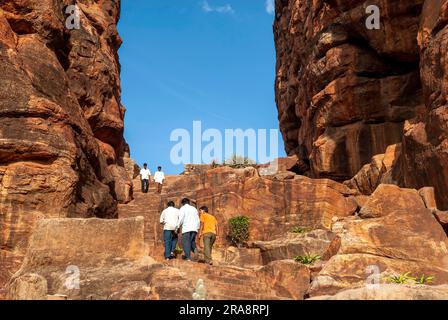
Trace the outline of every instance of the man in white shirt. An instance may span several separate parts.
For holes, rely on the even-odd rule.
[[[143,166],[145,167],[140,171],[141,181],[141,187],[142,193],[148,193],[150,180],[151,173],[149,169],[148,170],[147,165],[146,162]]]
[[[180,215],[178,225],[178,229],[182,226],[182,242],[184,253],[183,259],[191,262],[191,252],[196,253],[196,245],[195,240],[200,227],[200,221],[199,214],[196,208],[190,205],[190,200],[185,197],[182,201],[182,206],[180,210]]]
[[[161,214],[160,218],[160,222],[164,227],[164,237],[165,251],[164,255],[166,260],[173,259],[175,257],[174,253],[177,245],[178,239],[177,232],[180,214],[180,210],[176,208],[174,203],[175,202],[172,201],[168,202],[167,207]]]
[[[160,170],[162,170],[162,167],[159,166],[157,171],[154,176],[154,180],[157,186],[157,191],[160,195],[162,193],[162,189],[163,183],[165,179],[164,173]]]

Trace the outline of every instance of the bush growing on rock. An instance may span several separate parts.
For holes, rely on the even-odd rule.
[[[236,247],[241,247],[241,245],[249,239],[249,233],[250,221],[248,217],[244,216],[239,216],[229,219],[229,232],[228,236],[233,245],[238,246]]]
[[[303,234],[311,231],[312,229],[310,228],[297,226],[292,229],[292,233],[299,234]]]
[[[315,263],[316,262],[321,259],[321,256],[319,255],[308,255],[306,256],[297,256],[295,259],[295,261],[305,265],[311,265]]]

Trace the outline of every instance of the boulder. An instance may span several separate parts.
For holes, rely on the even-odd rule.
[[[284,237],[270,241],[257,241],[253,242],[252,246],[260,249],[263,263],[267,264],[273,261],[282,260],[293,259],[298,256],[319,255],[323,260],[327,260],[337,252],[339,248],[339,239],[333,232],[326,230],[315,230],[302,234],[289,233]]]
[[[410,215],[414,211],[426,208],[425,204],[422,199],[417,190],[409,189],[403,189],[393,185],[381,184],[375,191],[360,210],[359,215],[362,218],[375,218],[385,216],[397,210],[402,210],[409,211]]]
[[[25,274],[17,278],[10,284],[9,291],[9,299],[14,300],[47,300],[47,283],[46,279],[41,276],[37,274],[29,273],[30,274]]]

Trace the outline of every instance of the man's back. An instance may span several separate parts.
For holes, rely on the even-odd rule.
[[[180,210],[174,207],[168,207],[162,212],[160,221],[161,223],[165,223],[164,228],[164,230],[176,230],[177,226],[179,222],[180,212]]]
[[[217,225],[218,223],[215,217],[212,215],[208,213],[203,213],[200,219],[203,224],[203,234],[211,233],[216,234],[217,232]]]
[[[191,232],[196,232],[198,231],[200,226],[200,222],[199,215],[197,209],[192,206],[188,204],[185,204],[180,210],[180,221],[179,223],[182,227],[182,233]]]

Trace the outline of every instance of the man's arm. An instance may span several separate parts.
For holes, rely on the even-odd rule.
[[[181,210],[180,209],[178,224],[176,228],[177,229],[178,229],[182,226],[184,218],[184,212]]]
[[[160,217],[160,224],[165,224],[165,211],[163,211]]]

